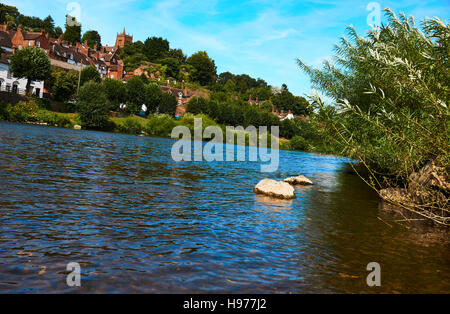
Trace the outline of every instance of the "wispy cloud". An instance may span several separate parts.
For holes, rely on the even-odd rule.
[[[104,43],[113,43],[117,32],[126,27],[127,31],[133,34],[135,40],[144,40],[151,36],[161,36],[168,39],[172,47],[181,48],[189,55],[199,50],[205,50],[215,59],[219,71],[231,71],[237,73],[245,73],[265,79],[270,84],[279,86],[285,82],[290,89],[298,94],[308,93],[310,89],[309,79],[297,68],[296,59],[299,57],[307,63],[318,67],[325,58],[331,59],[333,46],[345,32],[345,27],[352,23],[360,33],[368,31],[366,6],[371,1],[293,0],[249,0],[245,1],[219,0],[206,1],[202,0],[114,0],[77,0],[81,7],[83,30],[94,29],[99,31]],[[403,10],[407,14],[414,14],[418,21],[426,16],[437,15],[444,19],[449,19],[450,0],[435,0],[431,1],[415,0],[386,1],[379,1],[381,8],[390,7],[396,11]],[[74,0],[58,0],[50,2],[42,0],[7,0],[3,2],[17,6],[24,14],[44,17],[50,14],[54,17],[56,24],[63,26],[67,3]]]

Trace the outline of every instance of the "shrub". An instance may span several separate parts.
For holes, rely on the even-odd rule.
[[[188,103],[188,105],[186,111],[195,115],[201,113],[206,113],[208,106],[208,102],[205,98],[201,97],[193,97]]]
[[[158,136],[163,137],[170,137],[171,135],[172,130],[176,125],[177,127],[177,123],[171,116],[165,115],[152,115],[148,117],[148,121],[145,127],[145,131],[150,135]]]
[[[37,121],[37,113],[39,109],[35,102],[32,101],[28,102],[19,102],[15,105],[11,104],[7,105],[5,109],[4,113],[6,120],[13,122],[30,122]]]
[[[72,124],[70,120],[66,115],[46,110],[39,110],[37,114],[37,120],[41,122],[47,123],[49,125],[62,127],[66,127],[68,128],[72,126]]]
[[[159,113],[162,114],[168,114],[172,116],[175,114],[177,106],[177,101],[176,96],[170,93],[163,93],[161,97],[161,100],[159,106]]]
[[[295,150],[302,151],[306,152],[310,150],[309,148],[310,146],[307,140],[300,136],[295,136],[290,140],[289,145],[290,149]]]
[[[134,134],[136,135],[141,133],[141,132],[144,128],[140,121],[140,119],[136,117],[130,117],[132,116],[125,118],[116,126],[119,132],[124,133],[130,134]]]
[[[107,104],[107,98],[100,83],[96,83],[92,81],[89,81],[81,88],[77,98],[77,107],[80,117],[80,119],[84,127],[90,129],[106,129],[108,126],[109,110]]]

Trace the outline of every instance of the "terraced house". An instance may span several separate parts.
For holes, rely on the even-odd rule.
[[[119,50],[126,42],[132,41],[132,36],[125,34],[125,29],[123,34],[117,34],[116,46],[89,47],[87,42],[74,44],[58,39],[50,38],[43,29],[41,32],[30,32],[23,29],[20,24],[16,30],[8,30],[6,23],[0,26],[0,45],[3,52],[0,58],[0,90],[3,91],[21,94],[26,94],[26,80],[13,77],[9,70],[9,60],[16,50],[26,47],[38,47],[45,51],[49,57],[52,65],[67,70],[81,71],[85,67],[91,65],[97,68],[103,78],[107,77],[116,79],[123,80],[125,73],[125,67],[123,61],[120,59]],[[32,82],[30,92],[39,97],[44,97],[46,93],[44,86],[44,81],[40,82]]]

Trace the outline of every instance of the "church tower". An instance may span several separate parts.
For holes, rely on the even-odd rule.
[[[125,29],[125,27],[122,34],[117,34],[116,42],[115,46],[121,48],[123,48],[124,47],[126,43],[132,43],[133,41],[133,36],[131,35],[126,34]]]

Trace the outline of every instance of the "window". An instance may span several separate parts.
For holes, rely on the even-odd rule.
[[[10,79],[12,78],[12,75],[10,71],[7,71],[7,78]]]
[[[36,46],[39,47],[40,47],[40,41],[38,40],[36,40]]]
[[[29,41],[28,42],[28,46],[32,46],[33,42],[31,40]]]

